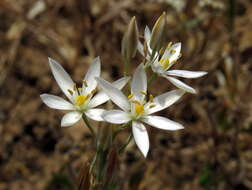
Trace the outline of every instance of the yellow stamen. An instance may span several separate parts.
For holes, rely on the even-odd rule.
[[[167,46],[167,48],[171,48],[172,44],[172,42],[169,42]]]
[[[165,70],[167,70],[170,64],[170,63],[169,59],[165,59],[167,60],[162,64],[162,68]]]
[[[134,100],[132,101],[131,102],[137,105],[141,105],[139,101]]]
[[[75,83],[74,82],[73,90],[76,91],[77,91],[77,87]]]
[[[175,54],[176,52],[176,50],[172,49],[170,51],[171,54]]]
[[[129,101],[132,97],[133,99],[134,94],[130,94],[128,97]]]
[[[91,94],[95,94],[96,93],[96,89],[95,89],[91,91]]]
[[[160,59],[158,63],[162,65],[163,64],[164,64],[166,60],[162,58],[163,59]]]
[[[84,95],[80,95],[76,97],[76,105],[80,106],[84,104],[88,98],[89,97]]]
[[[162,55],[163,55],[166,49],[167,48],[163,47],[159,50],[159,54]]]
[[[83,80],[83,83],[85,87],[88,87],[88,85],[86,81],[87,80]]]
[[[146,92],[142,90],[143,91],[140,91],[141,94],[146,95],[148,94]]]
[[[153,108],[157,106],[155,104],[151,104],[150,103],[149,108]]]
[[[149,100],[151,103],[154,102],[154,99],[153,95],[150,94],[149,96]]]
[[[135,111],[137,115],[140,115],[144,113],[144,106],[140,104],[136,104],[135,107]]]
[[[72,95],[73,95],[73,91],[69,89],[68,90],[69,94]]]

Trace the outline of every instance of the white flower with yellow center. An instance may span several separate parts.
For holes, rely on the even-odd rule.
[[[40,95],[43,102],[49,107],[54,109],[65,110],[69,110],[72,111],[64,115],[61,121],[61,126],[64,127],[69,126],[74,124],[80,120],[83,114],[92,119],[98,121],[103,121],[103,118],[101,116],[105,110],[94,108],[104,103],[109,100],[109,97],[102,91],[95,94],[96,90],[97,84],[95,77],[99,77],[101,72],[101,66],[99,57],[94,59],[92,64],[88,70],[84,79],[83,84],[81,88],[77,88],[76,85],[61,65],[54,60],[49,57],[49,64],[54,77],[59,86],[64,93],[71,102],[67,101],[60,97],[48,94],[44,94]],[[129,77],[123,77],[113,83],[113,87],[121,89],[128,83]]]
[[[144,36],[147,47],[145,51],[143,46],[139,41],[138,45],[138,49],[141,54],[146,57],[147,61],[148,61],[148,65],[150,64],[152,68],[153,72],[154,72],[170,81],[170,82],[178,88],[182,89],[190,93],[196,93],[196,90],[179,80],[173,77],[192,78],[196,78],[201,77],[207,74],[207,72],[199,71],[176,70],[169,70],[177,61],[181,56],[181,43],[176,43],[172,45],[172,43],[169,43],[165,49],[165,50],[162,56],[160,56],[157,52],[152,57],[152,50],[150,47],[149,42],[150,44],[151,33],[148,27],[146,27],[145,30],[145,34]]]
[[[168,107],[174,103],[184,94],[184,90],[174,90],[163,94],[156,97],[150,96],[146,102],[147,88],[147,81],[146,74],[142,65],[140,65],[136,70],[133,77],[131,84],[131,93],[127,98],[121,91],[116,88],[110,83],[100,78],[96,78],[100,86],[103,90],[118,107],[123,110],[115,110],[105,111],[103,115],[104,120],[111,123],[118,124],[122,124],[132,122],[132,128],[133,136],[137,145],[142,153],[146,158],[149,148],[149,140],[147,131],[143,123],[147,124],[160,129],[170,130],[174,130],[183,129],[182,125],[176,122],[170,120],[164,117],[158,116],[152,116],[151,114],[162,110]]]

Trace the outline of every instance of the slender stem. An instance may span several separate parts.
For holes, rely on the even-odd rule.
[[[94,157],[90,166],[90,168],[89,172],[92,173],[93,171],[94,166],[97,160],[98,155],[98,151],[97,153],[98,150],[96,150],[95,157]]]
[[[128,127],[131,123],[132,122],[129,122],[123,125],[117,130],[115,131],[112,137],[113,141],[117,135],[123,130]]]
[[[127,140],[125,144],[119,148],[119,153],[122,153],[131,141],[133,136],[133,134],[131,133]]]
[[[89,129],[92,134],[92,135],[95,139],[96,135],[96,134],[94,130],[90,124],[85,114],[82,114],[82,119],[83,117],[84,122]]]
[[[155,74],[154,72],[148,81],[148,86],[150,86],[155,79],[156,81],[157,76],[156,72]]]

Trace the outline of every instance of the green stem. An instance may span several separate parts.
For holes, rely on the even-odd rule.
[[[148,86],[150,86],[155,79],[156,81],[156,79],[158,75],[155,73],[154,72],[148,81]]]
[[[115,131],[112,137],[112,140],[114,140],[117,135],[123,130],[127,128],[131,123],[132,122],[129,122],[123,125],[117,130]]]
[[[83,117],[84,122],[89,129],[92,134],[92,135],[94,138],[95,139],[96,138],[96,134],[94,130],[90,124],[85,114],[82,114],[82,119]]]
[[[119,153],[122,153],[131,141],[133,136],[133,134],[131,133],[127,140],[125,144],[119,148]]]

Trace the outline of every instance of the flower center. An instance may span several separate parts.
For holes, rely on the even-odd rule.
[[[162,66],[163,70],[167,70],[170,64],[170,63],[169,59],[161,59],[159,62],[160,65]]]
[[[136,119],[137,119],[143,115],[147,113],[148,113],[148,109],[150,109],[156,106],[155,102],[154,104],[154,99],[153,95],[149,94],[149,96],[148,101],[144,100],[141,102],[137,101],[139,100],[135,100],[132,98],[136,95],[133,94],[130,94],[128,97],[129,101],[130,101],[132,106],[131,107],[131,113],[133,118]],[[139,92],[145,96],[144,99],[146,99],[147,93],[142,91]],[[148,104],[147,106],[145,105]]]
[[[136,104],[135,107],[135,111],[137,115],[142,115],[144,112],[144,106],[140,104]]]
[[[88,98],[88,96],[84,95],[80,95],[76,96],[76,105],[81,106],[85,103]]]

